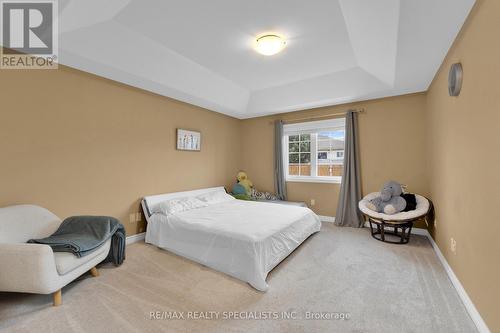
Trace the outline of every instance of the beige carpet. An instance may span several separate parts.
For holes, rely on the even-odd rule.
[[[268,276],[270,288],[267,293],[260,293],[244,283],[150,245],[139,243],[128,246],[126,262],[118,269],[108,264],[100,267],[101,277],[93,278],[88,274],[63,289],[63,306],[51,307],[51,295],[37,295],[0,293],[0,332],[241,332],[472,332],[476,330],[426,238],[413,235],[410,244],[403,246],[385,244],[372,239],[367,230],[340,228],[324,223],[322,231],[311,237]],[[170,317],[183,315],[185,319],[169,319],[162,313],[163,319],[149,319],[152,311],[170,312]],[[187,319],[189,312],[193,315],[210,311],[206,317],[219,315],[219,319]],[[313,312],[317,315],[331,315],[329,319],[305,320],[306,312]],[[237,313],[243,317],[260,316],[261,319],[221,319]],[[263,319],[266,315],[271,317],[292,316],[296,319]],[[334,319],[343,314],[349,319]]]

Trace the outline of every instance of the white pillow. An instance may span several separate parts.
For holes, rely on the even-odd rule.
[[[206,203],[207,204],[214,204],[226,202],[234,200],[236,200],[234,197],[226,193],[225,191],[220,190],[218,191],[214,191],[204,194],[197,196],[198,199]]]
[[[154,213],[161,213],[167,215],[169,215],[198,208],[207,207],[208,204],[195,197],[185,197],[183,198],[173,199],[162,202],[155,207]]]

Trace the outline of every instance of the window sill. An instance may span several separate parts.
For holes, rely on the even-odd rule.
[[[341,177],[330,178],[310,177],[290,177],[286,179],[286,182],[297,182],[318,183],[324,183],[337,184],[341,184]]]

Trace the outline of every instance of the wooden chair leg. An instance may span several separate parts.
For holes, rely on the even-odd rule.
[[[62,304],[62,291],[60,288],[59,290],[53,293],[53,306],[58,306]]]
[[[90,270],[90,272],[93,277],[97,277],[99,276],[99,272],[98,272],[96,267],[92,267]]]

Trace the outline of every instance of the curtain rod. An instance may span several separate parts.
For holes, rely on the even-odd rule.
[[[300,121],[309,120],[311,121],[316,119],[327,118],[336,116],[345,115],[348,111],[352,111],[356,113],[362,113],[366,112],[364,108],[359,108],[361,109],[351,109],[351,110],[334,113],[323,115],[315,116],[286,120],[282,121],[285,123],[294,123]]]

